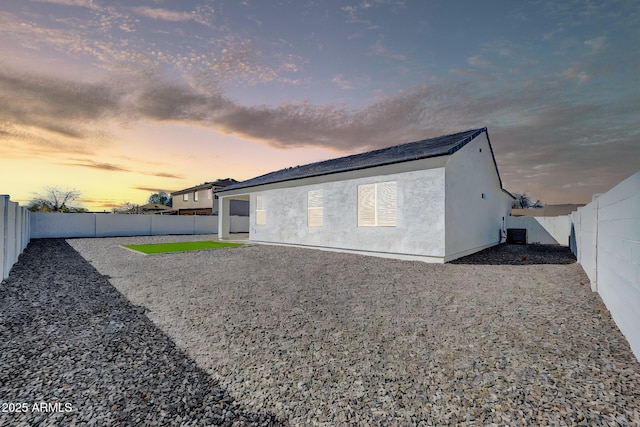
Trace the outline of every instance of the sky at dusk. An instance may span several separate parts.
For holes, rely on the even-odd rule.
[[[366,0],[362,1],[190,0],[4,0],[0,5],[0,192],[24,204],[48,186],[81,191],[83,207],[102,212],[125,202],[144,203],[150,194],[159,190],[170,192],[220,178],[248,179],[275,170],[479,127],[487,127],[504,186],[510,192],[524,192],[546,203],[586,203],[593,193],[603,192],[640,169],[640,1],[478,1]]]

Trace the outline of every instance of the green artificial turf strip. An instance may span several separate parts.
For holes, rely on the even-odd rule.
[[[208,241],[194,241],[190,242],[184,242],[166,243],[154,244],[132,245],[124,245],[124,247],[147,254],[152,254],[172,252],[178,252],[228,247],[243,246],[242,244],[224,242]]]

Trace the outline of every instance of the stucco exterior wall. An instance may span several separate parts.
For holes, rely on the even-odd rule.
[[[430,261],[441,262],[444,256],[444,171],[442,167],[430,169],[395,172],[393,166],[367,169],[365,177],[362,171],[355,172],[353,179],[340,173],[341,180],[282,188],[274,188],[252,192],[250,196],[250,240],[266,242],[304,245],[379,253],[388,253],[440,258]],[[384,182],[395,181],[397,185],[397,211],[395,227],[358,227],[358,185]],[[307,223],[307,191],[323,189],[323,226],[310,228]],[[256,225],[256,196],[263,197],[266,214],[266,225]],[[395,169],[406,170],[408,165],[401,165]]]
[[[446,191],[446,261],[454,259],[500,243],[504,225],[510,209],[510,203],[502,190],[490,148],[486,133],[482,133],[449,158],[446,165],[445,183]]]

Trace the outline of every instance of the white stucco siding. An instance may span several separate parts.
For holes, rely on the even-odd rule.
[[[250,239],[255,241],[304,245],[319,247],[444,258],[445,219],[444,214],[444,168],[438,168],[390,173],[387,166],[384,175],[376,173],[375,167],[369,170],[370,176],[284,188],[275,188],[252,192],[251,197]],[[384,182],[395,181],[397,190],[396,227],[358,227],[358,185]],[[323,190],[323,225],[310,227],[307,222],[308,190]],[[266,225],[257,225],[255,220],[256,196],[262,196],[266,215]]]
[[[445,170],[446,205],[446,261],[451,260],[499,243],[503,224],[503,216],[506,220],[510,207],[508,198],[504,196],[493,160],[486,133],[483,133],[452,155],[447,162]]]

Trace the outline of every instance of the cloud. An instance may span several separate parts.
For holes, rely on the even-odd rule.
[[[0,67],[0,92],[3,101],[0,106],[0,117],[5,122],[13,123],[12,127],[2,129],[17,135],[28,133],[28,129],[40,129],[58,133],[61,141],[75,140],[80,145],[100,134],[107,123],[121,122],[125,123],[138,120],[173,121],[197,124],[267,142],[275,146],[319,146],[346,149],[375,146],[415,135],[425,108],[423,102],[430,91],[425,87],[378,99],[368,107],[352,111],[338,105],[315,105],[304,103],[286,103],[279,106],[264,106],[246,107],[233,102],[214,88],[205,88],[172,82],[155,75],[132,75],[125,79],[116,78],[100,83],[69,82],[63,79],[26,74]],[[128,170],[117,165],[85,162],[76,166],[118,171]]]
[[[492,64],[488,61],[482,58],[478,55],[470,56],[467,60],[468,64],[472,65],[473,66],[488,66]]]
[[[84,7],[89,9],[96,10],[100,7],[92,0],[30,0],[36,2],[43,3],[47,3],[66,6]]]
[[[153,175],[153,176],[166,178],[177,179],[184,179],[184,176],[170,173],[161,172],[159,173],[148,173],[149,175]]]
[[[134,187],[130,187],[133,189],[150,192],[153,193],[164,192],[168,194],[177,190],[169,190],[160,188],[141,186],[136,186]]]
[[[80,60],[91,62],[94,75],[96,68],[109,73],[138,73],[142,71],[168,69],[178,76],[207,76],[217,82],[255,85],[276,82],[295,85],[301,82],[296,76],[308,61],[302,56],[289,53],[285,45],[280,52],[272,45],[268,54],[256,48],[255,43],[251,38],[238,36],[223,27],[217,28],[213,27],[214,14],[213,7],[208,3],[200,4],[193,12],[186,12],[146,7],[132,8],[113,6],[107,7],[88,2],[81,4],[94,5],[95,11],[84,19],[44,17],[33,15],[19,17],[8,12],[0,12],[0,36],[14,42],[19,46],[35,52],[43,51],[65,54],[70,63]],[[162,43],[156,42],[164,30],[156,29],[153,24],[143,25],[138,21],[141,15],[157,20],[175,22],[170,38],[163,39]],[[188,32],[178,24],[189,20],[200,23],[213,29],[209,36],[187,37]],[[58,0],[65,4],[73,2],[70,0]],[[90,74],[87,69],[75,72]],[[153,37],[148,37],[148,31],[153,31]],[[130,33],[138,33],[133,38]],[[61,21],[66,26],[61,28]]]
[[[111,172],[118,172],[133,173],[164,178],[177,179],[184,179],[183,176],[177,174],[165,172],[154,172],[141,170],[137,168],[132,168],[110,163],[98,162],[90,160],[76,160],[78,161],[64,163],[64,165],[88,168]]]
[[[576,79],[578,82],[578,84],[582,84],[587,82],[590,78],[590,75],[583,71],[578,71],[573,68],[569,68],[558,74],[561,76],[567,79],[572,79],[570,80]]]
[[[192,20],[195,20],[196,16],[193,12],[182,12],[159,8],[143,7],[135,7],[131,9],[134,13],[153,19],[158,20],[162,20],[172,22],[180,22]]]
[[[106,131],[91,129],[91,123],[108,119],[118,107],[118,96],[111,87],[105,84],[77,83],[50,77],[31,75],[4,67],[0,63],[0,120],[4,132],[18,139],[28,141],[32,144],[42,146],[64,144],[68,150],[70,145],[76,145],[80,148],[74,151],[87,151],[81,147],[83,140],[89,137],[95,138],[97,143],[106,137]]]
[[[133,170],[121,167],[122,166],[115,165],[108,163],[104,163],[89,161],[85,162],[67,163],[64,165],[72,166],[76,166],[95,169],[108,171],[111,172],[133,172]]]
[[[32,152],[52,153],[52,148],[93,153],[96,136],[104,135],[105,124],[116,122],[128,123],[139,120],[193,124],[263,142],[279,148],[308,146],[334,149],[346,152],[362,151],[421,139],[476,127],[488,126],[501,174],[507,188],[513,191],[525,191],[546,202],[561,202],[562,186],[583,183],[576,197],[586,198],[607,180],[622,178],[638,168],[634,160],[640,157],[640,136],[633,125],[640,112],[640,101],[632,92],[620,97],[615,105],[591,100],[587,103],[568,81],[586,82],[590,74],[572,68],[524,81],[518,79],[504,80],[487,91],[477,91],[480,84],[491,84],[491,80],[474,81],[444,79],[431,86],[417,86],[375,99],[365,107],[352,109],[340,104],[315,105],[307,102],[286,102],[279,105],[244,106],[230,99],[215,85],[203,85],[197,80],[179,83],[154,73],[141,73],[89,83],[30,74],[0,66],[0,131],[13,136],[13,141],[24,141]],[[172,179],[181,179],[178,174],[131,169],[125,166],[101,162],[77,161],[75,166],[118,172],[131,172]],[[614,173],[603,165],[617,164]],[[566,182],[567,171],[577,182]],[[558,189],[543,193],[545,187]],[[535,175],[535,181],[525,177]]]
[[[342,74],[341,74],[334,76],[331,81],[337,86],[340,88],[344,90],[348,90],[353,89],[353,85],[350,81],[346,80]]]
[[[369,50],[372,55],[395,61],[406,61],[407,57],[403,54],[396,52],[391,51],[382,41],[383,40],[379,40],[371,46]]]
[[[590,47],[595,51],[599,51],[603,50],[606,45],[606,37],[602,36],[591,39],[585,41],[584,44]]]
[[[339,105],[314,105],[306,103],[287,103],[277,106],[243,106],[232,101],[215,88],[207,88],[171,82],[156,75],[129,76],[126,80],[117,78],[100,83],[72,83],[66,80],[25,74],[0,67],[0,85],[3,101],[0,107],[0,117],[13,124],[12,128],[3,128],[4,132],[25,133],[30,129],[44,129],[48,132],[58,132],[61,141],[77,140],[79,146],[101,133],[107,123],[130,122],[138,120],[175,121],[210,127],[226,133],[233,133],[281,147],[292,146],[320,146],[349,150],[355,147],[374,147],[416,136],[426,108],[425,100],[429,98],[431,92],[427,87],[422,87],[380,98],[366,108],[351,110]],[[86,162],[76,165],[116,171],[127,170],[116,165]],[[176,175],[158,175],[176,179]]]

